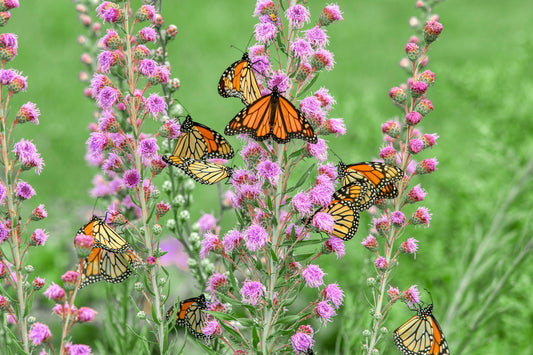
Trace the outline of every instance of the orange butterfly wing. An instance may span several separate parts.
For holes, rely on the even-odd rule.
[[[261,141],[271,138],[275,141],[282,144],[289,142],[292,138],[302,139],[311,143],[317,143],[317,138],[310,124],[300,111],[295,108],[288,100],[279,94],[277,87],[274,87],[272,93],[257,100],[242,110],[230,121],[225,130],[225,134],[230,135],[234,135],[243,133],[248,134],[256,141]]]
[[[376,191],[378,199],[383,198],[389,199],[394,198],[398,195],[398,191],[396,187],[396,182],[402,179],[404,175],[403,171],[398,167],[388,164],[377,162],[364,162],[347,165],[341,162],[337,165],[339,178],[343,186],[354,182],[358,180],[366,179],[372,183]]]
[[[248,53],[244,53],[242,59],[233,63],[233,64],[224,71],[219,82],[218,89],[219,94],[223,97],[238,97],[245,105],[249,105],[261,97],[261,93],[253,70],[253,66],[250,60]]]

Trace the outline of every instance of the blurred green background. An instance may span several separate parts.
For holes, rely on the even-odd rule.
[[[436,9],[444,28],[442,36],[430,49],[428,68],[436,73],[437,81],[428,94],[436,109],[423,122],[422,131],[441,136],[433,150],[423,152],[423,159],[436,156],[440,163],[434,175],[415,178],[429,193],[424,205],[430,208],[433,216],[430,228],[408,228],[406,235],[420,240],[420,250],[415,260],[404,255],[393,275],[393,284],[403,289],[415,284],[432,292],[435,314],[444,330],[452,353],[489,354],[503,353],[528,354],[533,352],[529,337],[533,334],[532,263],[528,257],[518,264],[512,262],[531,237],[531,179],[524,172],[533,156],[533,43],[528,24],[533,13],[533,2],[527,0],[493,1],[485,0],[447,0]],[[20,70],[28,77],[29,89],[12,100],[12,112],[27,101],[36,102],[42,113],[39,126],[25,125],[16,127],[15,137],[33,138],[47,165],[40,177],[27,173],[23,176],[39,193],[28,204],[28,209],[44,202],[50,217],[39,223],[52,235],[45,247],[32,250],[29,259],[39,274],[54,282],[76,261],[70,244],[78,228],[86,222],[95,202],[88,194],[95,169],[87,166],[84,160],[88,124],[93,121],[94,106],[82,93],[86,83],[78,81],[78,72],[85,68],[79,60],[82,50],[75,40],[84,31],[72,2],[24,0],[2,32],[15,32],[19,38],[19,56],[6,66]],[[341,1],[344,21],[329,27],[330,49],[335,55],[336,69],[321,75],[315,87],[326,86],[338,101],[330,117],[344,117],[348,130],[347,136],[329,139],[330,146],[348,162],[369,160],[377,156],[382,141],[381,124],[399,114],[387,97],[388,89],[405,81],[407,76],[397,64],[404,54],[403,47],[413,32],[408,25],[409,16],[419,15],[413,1]],[[217,95],[216,86],[223,69],[242,55],[232,45],[245,50],[257,19],[252,17],[255,1],[163,1],[165,24],[177,24],[179,33],[168,49],[173,73],[182,83],[177,97],[195,119],[220,131],[242,106],[239,100],[226,100]],[[374,274],[369,254],[359,243],[368,233],[369,215],[363,214],[358,236],[346,243],[347,255],[340,261],[329,255],[320,261],[328,275],[327,282],[338,281],[347,294],[346,305],[335,320],[316,335],[318,355],[332,353],[339,338],[360,340],[361,331],[367,327],[371,293],[364,280]],[[197,186],[196,195],[198,210],[191,211],[194,219],[206,212],[216,187]],[[392,309],[387,325],[389,333],[412,315],[402,303]],[[308,5],[314,22],[324,4],[312,0]],[[99,310],[94,290],[88,290],[86,303]],[[385,353],[396,353],[389,334],[384,337]],[[312,300],[317,295],[311,291],[302,297]],[[44,302],[43,313],[48,314],[49,303]],[[185,280],[187,275],[173,268]],[[423,300],[430,302],[429,296],[423,293]]]

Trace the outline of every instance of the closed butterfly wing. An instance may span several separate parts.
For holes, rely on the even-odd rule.
[[[80,289],[92,283],[104,280],[111,283],[119,283],[127,279],[133,272],[133,270],[142,266],[142,260],[132,249],[122,253],[114,253],[98,247],[94,247],[90,255],[84,259],[83,268],[81,274]]]
[[[271,138],[275,141],[282,144],[288,142],[292,139],[301,139],[311,143],[317,143],[317,138],[311,125],[299,110],[295,108],[293,104],[280,94],[276,86],[274,87],[272,93],[260,98],[239,112],[228,124],[225,129],[225,134],[230,135],[243,134],[249,134],[255,141],[261,141]]]
[[[393,332],[393,340],[398,349],[407,355],[449,355],[449,349],[440,326],[432,313],[433,306],[431,304],[426,307],[418,310],[416,315],[411,318]]]
[[[218,89],[219,94],[223,97],[238,97],[246,106],[254,102],[261,97],[261,92],[254,74],[254,69],[249,57],[248,53],[244,53],[242,59],[233,63],[224,72],[219,82]]]
[[[179,308],[176,314],[175,322],[177,325],[186,327],[195,337],[199,338],[208,339],[209,337],[205,335],[202,331],[206,324],[206,314],[204,311],[207,307],[205,297],[203,294],[197,297],[187,299],[180,302]],[[167,319],[171,313],[172,314],[174,306],[167,313]]]
[[[337,167],[339,179],[343,186],[366,179],[372,183],[376,192],[376,198],[380,199],[383,198],[389,199],[394,198],[398,195],[398,191],[396,187],[396,182],[402,179],[404,175],[403,171],[398,167],[388,164],[377,162],[364,162],[347,165],[341,162]]]
[[[335,222],[335,224],[332,231],[321,230],[324,232],[344,240],[352,239],[357,231],[359,224],[359,214],[357,205],[349,199],[335,199],[325,207],[319,210],[318,212],[326,213],[332,216]]]
[[[78,230],[78,234],[85,234],[93,237],[95,244],[95,246],[113,252],[124,252],[128,250],[133,250],[126,240],[104,222],[104,220],[96,216],[93,216],[90,222]]]
[[[228,141],[220,134],[206,126],[193,121],[191,117],[187,116],[180,129],[181,133],[177,140],[173,155],[184,158],[203,159],[221,158],[222,159],[230,159],[234,156],[234,152]]]
[[[196,181],[203,184],[214,184],[232,176],[232,169],[219,164],[192,159],[178,157],[173,155],[171,156],[163,156],[162,159],[169,164],[179,168],[185,173]]]

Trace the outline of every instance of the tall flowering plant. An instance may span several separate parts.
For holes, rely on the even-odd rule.
[[[146,3],[135,10],[130,1],[119,3],[104,1],[96,8],[97,17],[110,25],[98,42],[104,48],[97,56],[95,70],[88,93],[94,99],[99,109],[97,124],[91,125],[92,132],[87,142],[88,149],[87,160],[102,169],[103,173],[95,176],[92,196],[105,197],[109,202],[108,211],[113,211],[107,216],[114,222],[127,223],[131,235],[130,242],[133,248],[146,253],[145,284],[137,283],[135,287],[144,297],[136,300],[137,315],[152,330],[159,352],[163,353],[167,349],[164,305],[167,293],[166,272],[161,267],[159,241],[162,230],[159,220],[171,207],[169,203],[160,200],[160,193],[152,181],[166,166],[159,154],[158,136],[174,138],[179,132],[179,125],[173,120],[168,119],[169,99],[162,96],[157,89],[167,94],[176,90],[175,80],[169,80],[170,67],[165,61],[158,63],[155,59],[162,57],[152,46],[159,41],[167,41],[175,37],[176,31],[161,31],[163,20],[153,5]],[[147,122],[150,118],[159,122],[161,129],[155,133],[148,133],[144,131]],[[82,14],[87,9],[78,5],[78,9]]]
[[[434,2],[430,4],[417,0],[417,7],[423,10],[422,20],[416,17],[410,18],[410,25],[419,31],[420,35],[411,37],[405,47],[406,58],[402,59],[400,64],[410,75],[406,83],[390,89],[389,96],[401,112],[400,118],[382,124],[385,145],[380,150],[379,156],[386,163],[400,166],[406,174],[400,183],[398,196],[388,203],[384,200],[375,202],[375,206],[371,210],[373,217],[373,227],[367,237],[362,241],[362,245],[376,256],[374,260],[376,275],[369,278],[368,282],[372,292],[371,325],[364,332],[363,350],[366,355],[374,352],[383,334],[387,334],[387,328],[383,326],[385,319],[394,302],[401,299],[411,306],[420,302],[417,285],[413,285],[401,292],[398,287],[393,287],[390,275],[401,254],[416,256],[419,241],[407,235],[410,226],[420,226],[429,227],[432,216],[427,207],[411,207],[423,202],[427,193],[420,183],[414,185],[417,176],[434,172],[438,163],[436,158],[420,158],[422,151],[434,146],[438,137],[436,133],[425,133],[418,127],[428,116],[434,107],[428,97],[428,90],[435,82],[435,74],[426,68],[428,61],[428,51],[431,45],[441,34],[443,27],[438,21],[438,16],[431,13]],[[412,215],[406,217],[407,210]]]
[[[272,140],[255,139],[258,133],[238,137],[244,143],[240,153],[245,165],[235,169],[231,178],[233,191],[226,195],[237,214],[238,226],[221,236],[216,224],[202,226],[203,236],[199,257],[205,258],[215,253],[225,272],[215,271],[209,277],[206,293],[210,296],[209,309],[214,317],[206,323],[202,333],[209,337],[220,336],[222,342],[213,343],[217,350],[225,346],[237,353],[254,353],[271,354],[292,351],[296,353],[307,353],[313,349],[315,331],[310,321],[317,319],[325,326],[343,303],[344,293],[337,283],[325,284],[325,273],[313,257],[316,253],[310,253],[309,247],[320,245],[322,241],[309,240],[310,228],[301,220],[309,220],[316,209],[326,206],[331,200],[337,174],[334,166],[325,162],[327,158],[327,145],[324,137],[329,134],[345,134],[345,128],[342,118],[328,118],[328,112],[336,101],[326,88],[320,88],[301,100],[299,108],[314,131],[313,140],[301,132],[289,142],[279,138]],[[327,5],[309,30],[303,28],[311,22],[311,14],[305,5],[291,1],[285,11],[272,1],[259,0],[256,5],[255,14],[259,19],[254,32],[257,43],[248,49],[249,59],[261,94],[273,100],[283,100],[278,95],[294,102],[296,97],[306,94],[317,75],[334,67],[333,54],[325,48],[329,44],[326,26],[343,19],[338,5]],[[344,253],[344,246],[340,239],[330,238],[323,246],[324,250],[334,251],[341,257]],[[296,299],[303,287],[316,288],[316,299],[309,302]],[[308,160],[312,164],[300,178],[294,176]],[[226,133],[235,134],[236,130],[226,128]],[[310,173],[315,177],[309,183]],[[231,73],[231,66],[224,74]]]
[[[1,62],[0,75],[0,122],[1,126],[0,139],[0,160],[3,168],[0,177],[0,204],[2,212],[0,223],[0,279],[3,280],[0,295],[0,309],[6,313],[8,324],[14,324],[17,329],[7,332],[11,337],[12,350],[19,349],[29,352],[35,342],[33,336],[35,328],[41,327],[49,332],[47,326],[36,321],[35,317],[30,314],[34,293],[44,287],[44,279],[32,275],[35,270],[27,261],[30,248],[44,246],[49,236],[44,229],[30,227],[35,223],[47,217],[47,212],[43,204],[37,205],[32,197],[36,195],[35,189],[26,181],[31,173],[40,174],[44,166],[44,161],[31,139],[21,138],[18,142],[13,139],[14,132],[20,130],[22,124],[27,123],[38,125],[40,112],[35,103],[28,102],[19,107],[12,107],[11,100],[13,96],[25,92],[27,88],[27,77],[9,65],[17,56],[18,48],[17,36],[12,33],[1,33],[0,38],[0,58]],[[20,6],[18,0],[1,0],[0,5],[0,26],[4,26],[10,18],[12,9]],[[29,215],[23,211],[33,205],[33,210]]]

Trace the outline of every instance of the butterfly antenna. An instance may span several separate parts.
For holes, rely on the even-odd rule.
[[[239,48],[233,45],[230,45],[230,47],[235,49],[242,53],[242,54],[246,53],[243,51]]]
[[[101,197],[97,197],[95,200],[92,210],[91,216],[94,216],[95,215],[95,211],[98,200]]]
[[[342,160],[340,156],[332,149],[331,148],[329,149],[339,160],[340,161],[342,162]]]
[[[183,109],[187,114],[188,115],[190,116],[190,112],[189,111],[184,104],[182,104],[178,98],[174,98],[174,99]],[[178,117],[187,116],[182,114],[181,115],[177,115]]]
[[[431,292],[426,288],[423,289],[428,293],[429,297],[430,295],[431,304],[433,304],[433,301]]]

